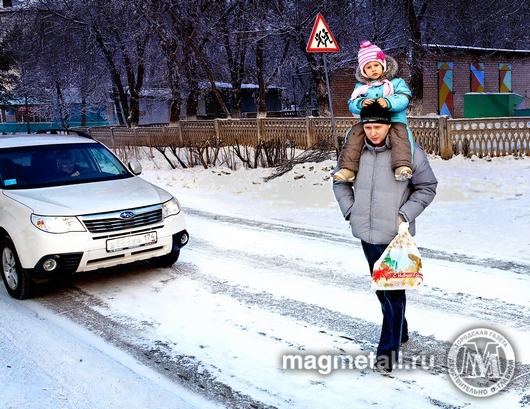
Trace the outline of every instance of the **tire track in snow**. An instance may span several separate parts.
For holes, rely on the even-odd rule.
[[[448,314],[467,318],[471,320],[482,321],[486,320],[490,323],[509,326],[521,331],[530,331],[530,307],[525,306],[496,299],[458,292],[451,292],[435,287],[425,285],[421,293],[408,292],[407,297],[421,308],[436,311],[444,311]],[[330,284],[346,289],[350,292],[360,292],[364,294],[373,294],[367,283],[367,276],[334,272],[331,282],[329,267],[325,265],[319,265],[298,259],[281,256],[273,256],[254,253],[250,251],[236,250],[228,251],[205,239],[195,236],[188,246],[195,251],[203,252],[208,255],[215,254],[215,258],[222,258],[233,261],[247,260],[247,264],[264,269],[272,268],[287,275],[296,275],[326,285]],[[314,231],[306,237],[316,240],[320,240]],[[298,234],[290,230],[288,231],[293,234]],[[335,240],[343,243],[340,239]],[[259,229],[263,229],[262,225]]]
[[[251,306],[257,306],[323,328],[322,332],[327,333],[332,337],[350,340],[366,349],[374,349],[378,342],[380,325],[339,313],[320,306],[289,299],[265,292],[246,291],[243,286],[228,284],[225,280],[195,272],[190,276],[197,279],[220,292]],[[409,291],[408,297],[423,310],[443,311],[451,315],[513,327],[519,331],[530,331],[530,308],[496,299],[488,298],[460,292],[452,293],[439,288],[426,286],[420,295]],[[208,241],[195,236],[190,246],[194,250],[233,262],[243,260],[247,264],[264,269],[272,267],[277,272],[285,269],[285,274],[294,274],[317,281],[325,285],[329,284],[329,268],[293,258],[289,259],[282,256],[269,256],[248,251],[234,250],[227,251]],[[344,238],[325,232],[218,215],[205,212],[196,212],[199,217],[259,230],[284,232],[306,237],[313,240],[327,240],[344,244]],[[438,365],[428,371],[434,374],[446,373],[445,361],[451,342],[437,340],[432,336],[423,336],[413,332],[412,338],[404,349],[404,363],[411,362],[412,357],[419,356],[433,355]],[[484,267],[513,271],[514,265],[517,273],[528,274],[530,267],[523,264],[460,256],[456,260],[452,253],[422,249],[422,253],[427,257],[459,264],[464,263]],[[333,278],[333,285],[347,288],[349,292],[362,292],[371,293],[366,286],[366,277],[336,273]],[[516,366],[514,380],[507,389],[526,391],[529,380],[530,366],[519,362]],[[292,346],[291,341],[285,340],[286,345]],[[351,244],[360,247],[352,238]],[[271,333],[262,335],[274,337]]]
[[[76,286],[65,284],[57,284],[58,290],[41,296],[37,300],[48,309],[66,317],[86,328],[106,341],[126,352],[143,364],[157,371],[165,377],[211,400],[223,404],[226,408],[237,409],[275,409],[275,407],[260,402],[244,394],[217,380],[216,376],[203,363],[193,356],[173,353],[171,344],[166,341],[157,340],[153,343],[148,336],[151,324],[134,320],[133,318],[113,315],[112,311],[107,304],[100,299],[87,293]],[[101,310],[109,313],[104,315]],[[218,370],[222,368],[212,368]]]
[[[171,344],[165,341],[153,341],[149,336],[151,331],[149,323],[140,322],[128,317],[116,316],[105,302],[83,291],[82,282],[42,296],[39,300],[48,308],[77,322],[175,382],[231,408],[268,408],[272,407],[233,390],[230,386],[218,381],[215,376],[215,369],[192,356],[174,353]],[[232,283],[201,271],[195,264],[179,262],[168,274],[175,277],[182,275],[199,282],[213,293],[228,296],[245,305],[266,310],[318,328],[321,333],[330,338],[330,344],[336,346],[338,354],[341,348],[349,343],[359,345],[364,349],[374,349],[379,336],[380,325],[313,304],[278,296],[265,291],[257,293],[236,283]],[[448,293],[436,288],[425,288],[430,292],[426,298],[425,293],[413,301],[427,309],[440,310],[473,318],[487,318],[490,322],[513,326],[519,329],[528,330],[530,310],[522,306],[461,293]],[[194,235],[188,246],[191,250],[203,253],[207,256],[264,268],[273,268],[276,272],[293,274],[324,284],[329,284],[329,267],[293,258],[269,256],[249,251],[228,251]],[[192,216],[257,230],[285,232],[315,240],[326,240],[359,247],[352,238],[314,230],[261,222],[188,209],[187,213]],[[426,370],[434,375],[446,374],[445,360],[451,343],[413,332],[411,339],[403,350],[405,364],[411,361],[413,356],[435,355],[436,367]],[[370,292],[366,287],[366,277],[336,273],[332,285],[343,287],[352,292]],[[463,262],[483,267],[493,267],[489,259],[471,258],[469,262],[459,255],[422,249],[425,257],[456,262]],[[530,366],[517,363],[515,379],[507,389],[519,391],[526,391],[529,380],[525,374],[530,372]],[[528,274],[528,266],[500,261],[500,269]],[[291,340],[278,338],[275,334],[264,331],[256,334],[273,340],[288,348],[294,344]],[[302,350],[304,345],[293,345]],[[399,371],[394,375],[399,378]]]
[[[338,236],[337,234],[318,230],[284,225],[231,216],[217,214],[185,207],[184,209],[186,214],[210,220],[214,220],[225,223],[258,228],[258,229],[292,233],[301,236],[305,236],[318,239],[342,243],[346,242],[351,246],[360,248],[360,244],[349,235]],[[503,260],[498,260],[491,258],[479,258],[460,253],[453,253],[421,247],[418,248],[424,257],[434,259],[484,267],[488,267],[525,275],[530,275],[530,264],[521,263]]]
[[[380,324],[371,322],[321,306],[280,296],[264,291],[259,292],[236,283],[229,283],[224,279],[202,272],[192,264],[180,263],[179,270],[190,279],[199,281],[205,288],[210,288],[212,293],[225,295],[251,307],[261,308],[276,314],[292,318],[302,323],[322,328],[318,331],[330,337],[330,343],[335,345],[337,355],[345,353],[344,347],[348,345],[360,345],[362,350],[376,350],[380,332]],[[434,365],[427,364],[429,368],[419,368],[434,375],[447,374],[446,360],[452,342],[439,340],[432,336],[425,336],[413,331],[410,335],[410,340],[402,348],[404,367],[418,361],[419,357],[434,357]],[[244,259],[245,263],[260,267],[264,267],[278,262],[275,257],[265,257],[246,252],[228,252],[217,249],[210,243],[205,247],[205,243],[195,237],[194,251],[203,252],[211,257],[213,250],[215,259],[224,258],[230,261]],[[522,306],[514,306],[509,312],[505,311],[507,304],[497,300],[490,301],[505,305],[492,309],[487,299],[481,299],[484,305],[480,305],[473,300],[469,300],[469,306],[473,308],[477,317],[483,319],[484,309],[488,308],[495,312],[495,322],[506,324],[506,320],[516,311],[521,320],[525,319],[524,325],[528,327],[527,319],[528,315],[517,311]],[[514,390],[520,393],[527,391],[530,380],[530,365],[517,362],[514,379],[504,391]],[[455,300],[444,302],[424,294],[418,298],[420,302],[427,299],[423,304],[435,310],[450,308],[456,314],[461,315],[463,299],[458,296]],[[265,331],[258,334],[284,345],[288,348],[296,348],[302,352],[306,346],[287,339],[282,339]],[[302,268],[295,269],[290,263],[288,273],[293,274],[306,275],[313,278],[321,276],[322,271],[317,268],[308,270],[306,265]],[[365,287],[342,282],[355,290]],[[399,371],[394,375],[399,378]],[[361,277],[359,281],[367,282]],[[348,281],[353,277],[348,276]]]

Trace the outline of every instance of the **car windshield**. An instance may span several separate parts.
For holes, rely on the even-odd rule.
[[[47,187],[127,178],[133,176],[115,156],[103,145],[96,143],[66,144],[21,147],[4,149],[0,149],[0,181],[4,189],[23,189]]]

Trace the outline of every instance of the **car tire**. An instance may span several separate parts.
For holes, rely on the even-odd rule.
[[[180,254],[180,250],[177,250],[166,255],[149,259],[149,262],[155,267],[168,267],[174,264],[178,259]]]
[[[0,243],[1,269],[2,278],[4,282],[7,292],[14,298],[21,300],[31,298],[35,293],[37,285],[22,268],[16,251],[13,243],[9,237],[4,237]]]

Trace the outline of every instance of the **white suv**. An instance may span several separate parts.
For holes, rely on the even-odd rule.
[[[20,134],[0,136],[0,248],[2,277],[8,292],[13,298],[24,299],[34,295],[38,283],[58,278],[63,275],[89,271],[147,259],[155,266],[168,266],[177,261],[180,250],[189,241],[183,213],[177,199],[164,190],[140,178],[141,166],[135,159],[127,167],[105,146],[81,132],[52,131],[46,134]]]

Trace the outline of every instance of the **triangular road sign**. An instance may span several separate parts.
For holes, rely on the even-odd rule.
[[[311,35],[306,48],[307,52],[338,52],[339,48],[322,15],[319,13],[317,16]]]

